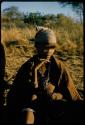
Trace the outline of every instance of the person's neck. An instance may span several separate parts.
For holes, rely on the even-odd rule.
[[[50,58],[52,57],[48,58],[42,57],[39,55],[38,54],[38,58],[41,62],[47,60],[45,61],[50,62]]]

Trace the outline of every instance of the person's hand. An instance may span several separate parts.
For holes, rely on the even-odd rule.
[[[47,93],[47,94],[52,95],[53,91],[54,91],[55,87],[52,83],[49,83],[45,88],[45,89]]]
[[[51,96],[52,99],[55,100],[62,100],[63,99],[63,95],[62,94],[58,92],[56,93],[54,92]]]
[[[37,99],[37,95],[35,94],[33,94],[32,97],[32,101],[36,100]]]

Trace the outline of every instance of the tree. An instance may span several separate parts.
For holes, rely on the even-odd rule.
[[[19,12],[18,7],[12,6],[11,7],[4,9],[2,13],[3,13],[3,16],[5,16],[11,19],[11,20],[16,19],[20,19],[22,16],[23,15]]]
[[[42,17],[41,13],[38,12],[34,13],[31,12],[31,13],[28,14],[30,15],[26,14],[28,15],[24,15],[24,22],[30,24],[37,25],[41,25],[42,23]]]
[[[67,6],[67,5],[72,7],[72,8],[76,13],[76,15],[77,13],[80,18],[80,21],[82,24],[83,20],[83,2],[59,2],[62,6],[63,4],[63,7]]]

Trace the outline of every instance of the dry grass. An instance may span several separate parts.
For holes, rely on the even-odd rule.
[[[22,64],[32,56],[35,52],[34,51],[34,45],[32,41],[29,40],[33,38],[34,38],[35,34],[36,33],[34,28],[28,29],[30,28],[21,29],[14,27],[15,28],[7,29],[2,29],[1,32],[1,42],[3,43],[5,50],[6,58],[6,62],[5,79],[10,81],[9,82],[11,85],[12,83],[12,81],[17,71]],[[57,46],[56,50],[55,55],[56,56],[60,58],[66,63],[70,70],[70,72],[74,81],[75,85],[80,89],[83,89],[83,38],[81,39],[77,39],[79,40],[78,45],[74,38],[72,42],[72,40],[71,36],[75,35],[73,34],[75,33],[67,34],[69,33],[65,31],[65,32],[58,30],[56,31],[55,31],[57,39]]]
[[[35,33],[35,29],[32,28],[31,30],[27,28],[23,29],[21,29],[14,27],[16,28],[6,29],[2,29],[2,33],[1,31],[2,35],[1,39],[2,37],[2,42],[6,45],[8,45],[10,41],[11,44],[11,41],[15,41],[15,44],[19,44],[24,45],[22,44],[27,44],[27,41],[29,44],[29,39],[33,37]],[[18,43],[16,43],[17,40]],[[3,36],[4,36],[4,37],[3,38]]]

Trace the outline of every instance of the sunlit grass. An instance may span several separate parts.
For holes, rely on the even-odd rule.
[[[34,39],[36,32],[35,27],[30,27],[32,28],[26,27],[28,28],[21,28],[13,27],[9,29],[5,28],[2,28],[1,31],[1,41],[3,44],[5,49],[6,59],[6,64],[5,79],[7,80],[11,78],[14,74],[15,75],[20,66],[27,60],[35,54],[34,41],[31,41],[31,39]],[[84,87],[83,86],[83,39],[82,28],[78,27],[75,28],[77,29],[73,29],[73,31],[69,33],[69,32],[60,27],[59,29],[55,28],[53,29],[56,35],[57,43],[56,51],[55,52],[55,56],[56,56],[60,58],[66,63],[70,70],[70,72],[74,81],[75,85],[76,85],[80,88]],[[8,81],[10,82],[12,80]]]

